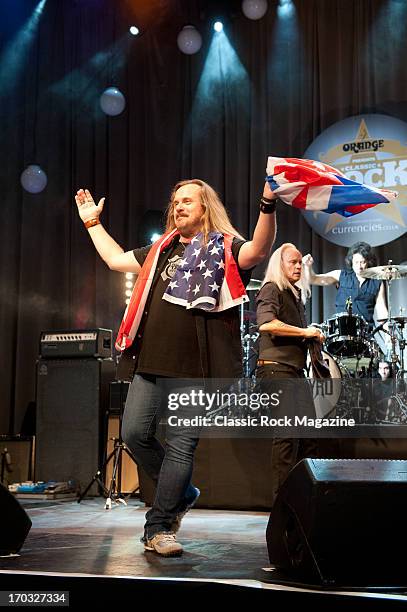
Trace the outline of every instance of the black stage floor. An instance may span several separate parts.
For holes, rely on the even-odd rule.
[[[218,598],[227,597],[230,603],[252,602],[287,605],[310,604],[315,609],[340,609],[351,602],[359,609],[385,610],[407,604],[407,592],[387,593],[383,591],[358,592],[318,590],[281,584],[269,584],[259,579],[261,569],[268,566],[265,532],[268,513],[193,509],[185,518],[178,539],[184,546],[184,555],[178,558],[162,558],[153,553],[145,553],[139,539],[143,531],[145,508],[137,499],[131,499],[127,506],[117,505],[105,511],[103,498],[86,498],[79,504],[75,501],[48,502],[40,501],[21,503],[34,523],[19,555],[0,559],[0,591],[15,590],[70,590],[70,607],[78,607],[83,604],[133,606],[141,605],[140,597],[158,606],[163,597],[198,597],[199,601],[216,602]]]

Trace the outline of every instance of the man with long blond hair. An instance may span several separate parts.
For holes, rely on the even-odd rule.
[[[307,327],[304,305],[301,296],[302,254],[294,244],[286,243],[276,249],[270,258],[262,285],[256,299],[257,305],[257,321],[260,333],[259,357],[256,375],[259,382],[265,379],[300,379],[305,377],[304,371],[307,354],[307,339],[314,338],[322,343],[324,338],[320,330],[314,327]],[[302,458],[318,456],[318,448],[314,439],[273,438],[272,443],[271,472],[271,487],[273,504],[281,486],[292,467]],[[290,402],[294,390],[298,392],[298,384],[293,388],[294,383],[283,381],[287,393],[281,400],[285,402],[284,411],[287,407],[299,409],[295,401]],[[303,401],[306,408],[307,397]]]
[[[242,373],[240,333],[238,307],[248,299],[244,289],[250,278],[250,270],[267,256],[275,239],[275,197],[266,182],[260,204],[259,217],[251,240],[245,241],[233,226],[217,193],[205,181],[194,179],[179,182],[173,189],[167,211],[167,230],[154,244],[125,252],[102,227],[99,217],[103,209],[104,197],[96,205],[89,191],[80,189],[75,197],[79,213],[100,256],[112,270],[135,273],[138,278],[119,330],[116,346],[122,352],[120,378],[133,377],[128,394],[124,413],[122,435],[137,461],[157,485],[153,506],[147,513],[143,539],[145,550],[155,552],[163,556],[178,556],[184,551],[176,536],[181,520],[199,496],[199,490],[191,484],[193,457],[199,434],[193,429],[167,427],[165,449],[154,435],[159,417],[162,397],[159,382],[163,379],[239,378]]]

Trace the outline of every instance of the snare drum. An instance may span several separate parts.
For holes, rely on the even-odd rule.
[[[368,325],[365,319],[360,315],[343,312],[336,315],[328,319],[325,323],[327,331],[325,345],[327,351],[333,355],[348,356],[362,355],[369,354],[370,350],[368,339]]]

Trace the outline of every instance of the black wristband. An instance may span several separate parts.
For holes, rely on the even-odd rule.
[[[275,212],[276,208],[275,200],[273,198],[273,200],[266,198],[262,197],[260,200],[260,211],[264,214],[271,214]]]

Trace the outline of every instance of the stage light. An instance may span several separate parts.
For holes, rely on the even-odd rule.
[[[31,164],[21,173],[20,180],[21,184],[25,190],[31,193],[40,193],[46,187],[47,183],[47,177],[46,173],[42,170],[40,166],[35,164]]]
[[[256,20],[260,19],[264,16],[267,11],[268,6],[267,0],[243,0],[242,5],[242,11],[246,17],[252,20]]]
[[[194,26],[190,25],[185,25],[178,35],[177,40],[177,44],[180,50],[184,53],[190,55],[196,53],[200,50],[202,43],[202,38],[200,33]]]
[[[277,8],[277,12],[279,17],[282,18],[287,18],[291,16],[295,13],[295,6],[292,0],[279,0],[279,4]]]
[[[162,234],[166,225],[163,211],[154,209],[150,209],[146,211],[138,224],[138,233],[137,244],[144,245],[149,245],[156,241]]]
[[[134,36],[137,36],[140,32],[140,30],[134,25],[129,28],[130,33]]]
[[[222,32],[223,28],[223,23],[220,21],[216,21],[213,26],[215,31],[219,33]]]
[[[119,115],[125,108],[126,102],[124,95],[115,87],[110,87],[103,92],[100,97],[100,105],[103,112],[108,115],[113,116]]]
[[[126,305],[129,304],[130,298],[131,297],[134,286],[134,280],[135,275],[132,273],[125,273],[124,292],[124,298]]]

